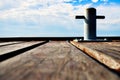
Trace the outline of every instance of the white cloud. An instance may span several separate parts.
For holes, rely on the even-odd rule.
[[[68,2],[72,1],[74,0],[65,0],[63,1]]]
[[[96,3],[97,2],[99,1],[97,0],[92,0],[92,2]]]
[[[112,24],[110,25],[115,24],[120,24],[120,14],[119,16],[120,12],[119,10],[120,6],[116,6],[118,5],[114,6],[116,5],[112,6],[98,6],[97,9],[98,10],[97,13],[100,14],[105,15],[106,19],[105,17],[105,21],[99,23],[110,24]]]
[[[75,32],[76,34],[76,31],[81,32],[82,32],[83,28],[83,21],[85,20],[75,20],[75,16],[78,15],[84,15],[84,13],[85,9],[92,6],[92,3],[84,5],[73,6],[72,4],[63,3],[66,1],[72,1],[70,0],[15,0],[7,1],[9,0],[4,0],[0,5],[5,10],[0,11],[0,21],[6,22],[2,24],[4,24],[8,23],[9,24],[14,23],[12,24],[16,23],[20,25],[26,25],[27,28],[29,25],[30,24],[35,24],[32,26],[36,27],[34,26],[40,27],[37,29],[42,30],[43,30],[44,27],[44,30],[48,28],[53,28],[50,26],[57,26],[59,25],[58,29],[60,28],[70,31],[74,33]],[[102,6],[102,5],[97,7],[97,11],[98,15],[105,15],[106,18],[103,20],[98,20],[98,29],[106,31],[105,30],[109,31],[110,30],[114,30],[119,29],[120,31],[120,12],[119,10],[120,6],[115,5],[109,6]],[[94,0],[94,2],[97,2],[99,0]],[[7,9],[6,6],[9,6]],[[116,25],[116,27],[113,26]],[[75,31],[72,31],[73,30]]]

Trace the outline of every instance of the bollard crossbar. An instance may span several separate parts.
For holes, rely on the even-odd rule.
[[[74,18],[76,19],[86,19],[84,18],[86,17],[82,16],[79,15]],[[105,19],[105,16],[96,16],[96,19]]]

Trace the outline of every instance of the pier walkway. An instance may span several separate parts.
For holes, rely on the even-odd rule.
[[[119,62],[120,58],[120,42],[113,42],[91,43],[89,42],[87,43],[62,41],[17,41],[13,41],[13,45],[12,42],[0,42],[0,80],[120,80],[120,76],[119,71],[112,69],[105,65],[94,57],[92,57],[84,51],[77,46],[75,45],[82,45],[93,50],[94,49],[98,50],[101,52],[107,52],[106,55],[108,55],[112,57],[114,59]],[[115,55],[111,53],[113,53],[114,51]]]

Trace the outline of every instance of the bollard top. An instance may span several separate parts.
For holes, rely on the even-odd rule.
[[[94,12],[92,13],[96,12],[96,9],[94,8],[87,8],[86,11],[89,12]]]
[[[91,7],[92,8],[87,8],[87,10],[97,10],[95,8]]]
[[[96,9],[94,8],[87,8],[85,12],[88,16],[88,14],[92,15],[96,15]]]

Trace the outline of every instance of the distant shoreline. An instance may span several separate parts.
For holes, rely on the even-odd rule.
[[[1,36],[0,41],[33,41],[46,40],[60,40],[58,41],[64,40],[62,41],[66,40],[70,40],[79,39],[83,39],[83,37],[2,37]],[[101,37],[97,37],[97,39],[102,39],[115,40],[120,40],[120,36],[99,36]]]

